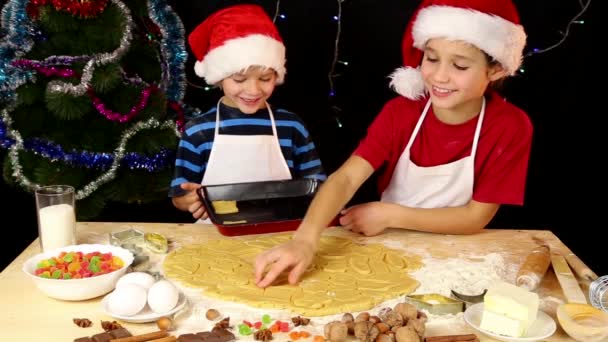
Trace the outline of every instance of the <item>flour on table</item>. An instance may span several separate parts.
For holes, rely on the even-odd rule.
[[[436,293],[444,296],[449,297],[452,289],[464,295],[475,295],[480,294],[493,283],[498,280],[503,280],[510,281],[514,276],[516,270],[509,270],[502,256],[498,252],[485,255],[474,255],[460,258],[440,259],[427,258],[422,260],[424,265],[421,269],[409,274],[421,283],[413,294],[423,294]]]

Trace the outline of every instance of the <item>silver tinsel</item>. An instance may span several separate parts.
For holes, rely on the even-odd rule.
[[[79,84],[75,85],[61,81],[52,81],[47,84],[47,91],[53,93],[58,93],[69,94],[75,96],[81,96],[85,94],[90,85],[96,65],[103,65],[116,62],[128,51],[132,37],[133,22],[131,18],[130,10],[125,4],[118,0],[111,0],[113,4],[117,6],[124,16],[125,20],[125,28],[118,48],[110,53],[102,53],[93,55],[91,59],[88,61],[83,69],[81,80]]]
[[[9,147],[9,159],[13,170],[12,175],[19,183],[22,186],[32,192],[40,186],[32,182],[23,175],[21,164],[19,162],[19,151],[23,149],[23,140],[19,132],[11,128],[12,120],[9,114],[12,109],[13,109],[14,105],[12,105],[7,108],[3,109],[1,115],[6,127],[8,136],[14,139],[15,143]]]

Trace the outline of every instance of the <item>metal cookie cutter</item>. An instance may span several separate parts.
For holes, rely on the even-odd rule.
[[[465,307],[463,301],[443,296],[443,295],[432,293],[430,294],[410,295],[405,297],[405,301],[415,306],[419,309],[428,311],[431,314],[437,315],[454,314],[464,311]]]
[[[487,292],[487,289],[484,289],[484,290],[481,294],[467,295],[458,292],[452,289],[451,292],[451,296],[456,299],[461,300],[465,303],[465,309],[474,304],[483,302],[484,301],[484,297]]]

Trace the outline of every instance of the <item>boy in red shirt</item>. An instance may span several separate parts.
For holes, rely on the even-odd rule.
[[[256,259],[255,272],[256,282],[259,287],[268,286],[283,270],[292,267],[288,280],[294,284],[311,262],[323,229],[339,211],[343,214],[339,222],[344,228],[369,236],[379,234],[389,227],[450,234],[469,234],[481,231],[495,215],[501,204],[522,204],[532,136],[532,126],[526,114],[489,89],[490,84],[515,73],[520,66],[526,35],[512,0],[424,0],[408,25],[403,42],[404,67],[392,73],[391,86],[402,96],[388,102],[370,127],[367,134],[353,154],[322,186],[309,208],[306,216],[291,241],[263,253]],[[342,210],[358,189],[380,167],[384,171],[380,176],[381,201],[362,204]],[[263,272],[269,264],[271,268],[264,277]]]

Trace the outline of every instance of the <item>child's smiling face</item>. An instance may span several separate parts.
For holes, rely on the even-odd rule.
[[[258,110],[265,107],[266,101],[272,94],[274,90],[277,77],[276,72],[272,69],[255,66],[243,71],[232,75],[221,82],[221,86],[225,95],[224,102],[227,106],[235,107],[247,114],[253,114]]]
[[[478,48],[470,44],[460,41],[453,41],[439,38],[429,40],[425,47],[423,60],[421,66],[421,73],[435,109],[436,108],[467,112],[469,105],[480,102],[490,82],[499,79],[505,75],[503,68],[497,63],[490,64],[486,55]]]

